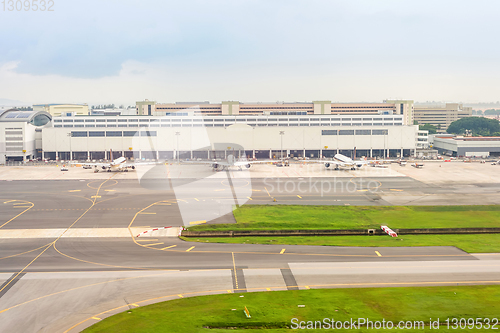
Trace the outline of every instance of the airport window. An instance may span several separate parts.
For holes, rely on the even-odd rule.
[[[260,124],[259,122],[258,126],[266,126],[266,124]]]
[[[279,126],[284,127],[284,126],[288,126],[288,124],[286,123],[279,123],[278,127]]]
[[[89,137],[103,137],[105,136],[105,132],[103,131],[89,131]]]
[[[120,131],[106,131],[106,136],[109,137],[120,137],[122,136],[122,132]]]
[[[319,121],[319,118],[310,118],[310,121]]]
[[[73,126],[76,127],[84,127],[84,125],[83,124],[79,125],[81,124],[77,124]]]
[[[161,122],[170,122],[170,119],[161,119]]]
[[[172,124],[172,127],[181,127],[181,124]]]
[[[170,127],[170,124],[161,124],[161,127]]]
[[[115,122],[118,120],[114,119],[107,119],[107,122]]]
[[[57,128],[62,127],[62,125],[55,125],[53,126]]]
[[[105,127],[117,127],[117,125],[115,124],[109,124]],[[103,126],[104,128],[104,125]]]
[[[354,135],[354,130],[339,130],[338,133],[340,135]]]
[[[204,124],[205,127],[212,127],[215,125],[211,123],[208,124]]]
[[[371,135],[371,130],[356,130],[355,133],[357,135]]]
[[[364,123],[361,125],[366,126],[372,126],[372,123]]]
[[[342,118],[343,121],[351,121],[351,118]]]
[[[322,135],[337,135],[337,130],[322,130]]]
[[[192,127],[192,124],[182,124],[182,127]]]
[[[160,127],[160,125],[156,123],[153,123],[148,126],[150,127]]]
[[[338,118],[331,118],[332,121],[339,121],[342,119]]]
[[[296,123],[290,123],[289,126],[298,126],[298,124]]]
[[[247,119],[247,121],[256,121],[256,119],[250,118],[251,119]]]
[[[257,121],[266,121],[266,119],[257,119]]]
[[[138,119],[129,119],[129,122],[138,122]]]
[[[95,127],[95,125],[93,124],[86,124],[85,127]]]
[[[382,123],[375,123],[372,125],[377,126],[382,126]]]
[[[280,118],[279,121],[288,121],[288,119],[286,118]]]
[[[182,122],[191,122],[191,119],[182,119]]]
[[[298,121],[298,118],[292,118],[290,119],[288,120],[290,121]]]
[[[66,123],[67,122],[73,122],[73,120],[71,119],[65,119],[62,121]]]
[[[72,127],[73,127],[73,125],[64,125],[64,127],[69,127],[67,128]]]
[[[321,124],[317,123],[311,123],[310,126],[318,126]]]
[[[215,127],[224,127],[224,124],[214,124]]]
[[[149,119],[140,119],[139,122],[149,122]]]
[[[105,119],[96,119],[96,122],[105,122]]]
[[[388,121],[391,120],[392,122],[393,118],[384,118],[384,121]]]
[[[321,118],[321,121],[330,121],[330,118]]]
[[[138,132],[134,131],[123,131],[123,136],[126,137],[131,137],[136,136],[134,135]]]
[[[370,121],[373,119],[371,118],[363,118],[363,121]]]
[[[402,124],[400,123],[394,123],[395,126],[402,126]]]
[[[300,126],[309,126],[309,124],[307,123],[301,123]]]
[[[340,123],[331,123],[331,126],[340,126]]]
[[[361,118],[352,118],[352,121],[361,121]]]
[[[201,127],[204,125],[200,124],[193,124],[193,127]]]
[[[149,137],[153,136],[157,136],[157,131],[141,131],[141,135],[140,133],[141,136],[147,136]]]
[[[62,120],[60,119],[54,119],[54,122],[62,122]]]
[[[361,126],[361,124],[359,123],[352,123],[352,126]]]
[[[84,122],[84,120],[82,119],[75,119],[74,122]]]
[[[340,125],[345,126],[351,126],[351,123],[343,123]]]
[[[86,131],[72,131],[71,134],[72,137],[87,137],[88,132]]]
[[[382,118],[373,118],[374,121],[382,121]]]
[[[247,120],[245,119],[236,119],[237,122],[244,122]]]
[[[384,130],[386,129],[382,130],[372,130],[372,135],[386,135],[388,134],[388,130]]]
[[[200,122],[203,120],[201,119],[193,119],[193,122]]]
[[[268,121],[277,121],[277,119],[275,118],[271,118],[273,119],[268,119]]]
[[[95,122],[95,119],[85,119],[85,122]]]
[[[118,122],[127,122],[127,120],[125,119],[118,119]]]
[[[118,124],[118,127],[127,127],[127,124]]]
[[[390,123],[384,123],[384,126],[391,126],[394,124]]]

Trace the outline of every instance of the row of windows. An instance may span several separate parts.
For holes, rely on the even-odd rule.
[[[138,136],[149,137],[153,136],[157,136],[157,131],[87,131],[72,131],[71,134],[72,137],[132,137],[139,133]]]
[[[386,135],[388,134],[388,130],[322,130],[322,135]]]
[[[320,123],[256,123],[249,123],[248,125],[253,127],[257,126],[268,127],[279,126],[284,127],[303,126],[308,127],[331,126],[401,126],[401,123],[325,123]],[[125,124],[121,125],[111,124],[86,124],[84,125],[74,124],[56,125],[53,127],[58,128],[64,127],[65,128],[135,128],[142,127],[138,124]],[[159,124],[148,124],[147,127],[218,127],[225,127],[235,124],[233,123],[204,123],[206,124],[197,123],[193,124],[189,123],[174,123],[170,124],[164,123]]]
[[[223,118],[202,118],[174,119],[176,118],[168,119],[163,118],[157,120],[153,119],[151,122],[225,122],[223,121],[230,122],[238,121],[236,122],[271,121],[303,121],[301,122],[310,121],[373,121],[402,121],[402,118],[389,118],[375,117],[373,118],[278,118],[229,118],[231,119]],[[58,119],[54,119],[55,123],[97,123],[126,123],[127,119],[63,119],[65,120]],[[141,123],[150,122],[151,119],[128,119],[128,124],[129,123]]]

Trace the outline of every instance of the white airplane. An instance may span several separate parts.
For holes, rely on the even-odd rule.
[[[113,154],[110,149],[110,156],[113,161],[106,163],[102,162],[98,163],[82,163],[74,162],[71,164],[81,164],[85,168],[90,168],[94,167],[94,172],[99,172],[99,168],[108,172],[117,172],[119,171],[124,172],[128,172],[128,169],[135,169],[136,164],[157,164],[155,163],[127,163],[126,157],[120,157],[113,160]]]
[[[233,155],[228,155],[226,161],[186,161],[182,163],[199,164],[207,164],[211,166],[215,171],[220,171],[229,170],[230,167],[238,167],[241,171],[243,167],[250,168],[252,164],[273,163],[278,162],[275,160],[259,160],[253,161],[243,160],[237,161]]]
[[[335,171],[341,168],[348,168],[352,170],[356,170],[369,163],[368,161],[362,161],[364,160],[357,161],[350,158],[342,154],[336,154],[332,160],[305,160],[302,162],[315,163],[324,163],[326,168],[330,168],[330,165],[334,166]]]

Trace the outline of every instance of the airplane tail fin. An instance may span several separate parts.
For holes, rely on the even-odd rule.
[[[110,160],[113,161],[114,160],[113,157],[112,149],[110,149]]]

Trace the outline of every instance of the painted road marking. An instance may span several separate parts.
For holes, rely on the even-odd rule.
[[[31,206],[13,206],[13,208],[29,208],[33,206]]]
[[[305,286],[306,289],[310,289],[310,287],[309,286]]]
[[[101,320],[101,318],[97,317],[93,316],[95,317],[92,317],[92,319],[97,320]]]
[[[301,199],[303,198],[299,195],[296,196]]]
[[[147,242],[154,241],[158,241],[158,239],[137,239],[137,241]]]
[[[78,192],[82,190],[80,190],[69,190],[69,192]]]
[[[378,252],[380,251],[376,251],[374,252],[378,255],[377,256],[381,257],[382,255]]]
[[[250,197],[246,197],[250,200],[254,200]]]
[[[165,244],[162,242],[158,242],[160,243],[148,244],[146,245],[147,247],[156,245]]]
[[[136,307],[139,307],[139,305],[135,303],[130,304],[134,306]]]
[[[194,198],[194,200],[199,201],[197,198]]]
[[[195,246],[193,246],[186,250],[186,252],[187,252],[191,251],[194,247],[195,249]]]
[[[181,298],[185,297],[181,294],[176,295]]]
[[[138,214],[152,215],[155,215],[157,213],[152,212],[154,213],[142,212]]]
[[[178,246],[176,245],[173,245],[160,249],[163,250],[171,248]]]
[[[105,191],[112,192],[117,190],[112,190],[106,189]]]
[[[101,198],[101,196],[91,196],[91,198]]]
[[[396,191],[400,192],[404,190],[398,189],[389,189],[392,191]]]
[[[283,254],[284,253],[286,249],[284,248],[283,248],[280,253],[281,254]]]
[[[227,290],[228,293],[232,293],[234,291],[230,290]]]
[[[188,223],[191,225],[202,224],[207,222],[206,220],[202,220],[200,221],[195,221]]]
[[[267,291],[271,291],[271,289],[270,288],[266,288]]]
[[[364,192],[369,190],[367,189],[363,189],[359,190],[356,191],[360,192]]]
[[[265,186],[265,189],[269,197],[271,197],[270,193],[269,192]]]
[[[260,192],[262,190],[252,189],[252,191]]]

